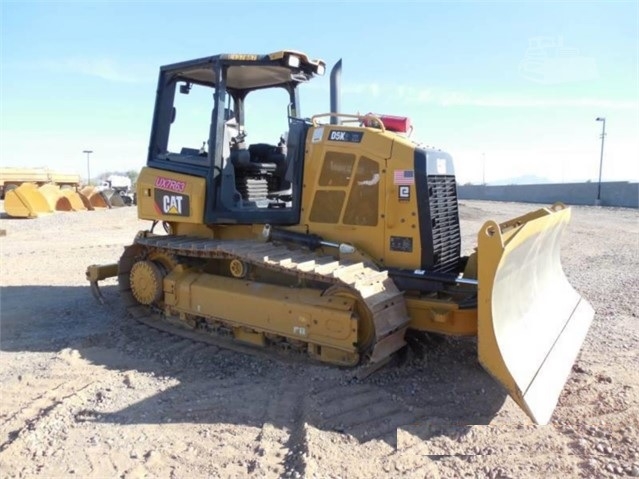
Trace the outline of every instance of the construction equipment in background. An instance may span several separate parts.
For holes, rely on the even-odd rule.
[[[85,199],[85,204],[90,205],[90,210],[100,209],[104,209],[111,208],[111,203],[108,198],[100,188],[95,186],[83,186],[79,191],[80,195]]]
[[[62,188],[52,184],[45,184],[39,187],[34,183],[23,183],[19,187],[10,189],[5,195],[4,208],[8,216],[20,218],[35,218],[49,213],[106,209],[127,206],[121,194],[110,190],[105,191],[96,186],[84,186],[78,192],[74,189]]]
[[[32,218],[57,211],[77,211],[86,209],[81,198],[76,191],[80,183],[80,178],[78,174],[60,172],[43,168],[8,168],[0,168],[0,195],[4,200],[4,208],[7,215],[13,217]]]
[[[135,197],[132,191],[132,181],[128,176],[116,175],[110,175],[104,180],[100,182],[99,189],[105,196],[110,203],[112,207],[129,206],[133,205],[135,201]]]
[[[83,211],[88,209],[85,204],[85,200],[75,189],[67,188],[61,188],[54,184],[44,184],[40,186],[34,183],[22,183],[19,187],[10,189],[6,194],[4,201],[4,209],[8,216],[20,218],[33,218],[58,211]]]
[[[463,257],[453,158],[441,150],[426,147],[407,138],[408,119],[379,115],[348,115],[338,112],[341,60],[331,73],[331,113],[302,118],[299,107],[298,86],[325,72],[325,63],[295,51],[281,51],[267,55],[225,54],[160,67],[148,159],[137,181],[138,217],[153,222],[149,230],[139,232],[116,264],[90,266],[86,273],[94,294],[102,300],[97,281],[116,276],[123,299],[136,319],[179,334],[176,323],[205,339],[229,337],[258,346],[297,351],[325,363],[347,366],[364,365],[366,372],[382,366],[406,344],[406,330],[460,336],[477,336],[479,361],[536,423],[548,422],[595,313],[568,282],[560,264],[559,243],[571,212],[560,203],[502,223],[489,221],[479,230],[477,248]],[[277,143],[259,141],[249,145],[246,125],[252,122],[256,132],[289,130]],[[188,115],[213,98],[201,130],[192,129],[199,122]],[[271,98],[280,93],[280,108],[269,112],[253,105],[277,104]],[[198,108],[181,107],[190,97]],[[159,222],[168,234],[153,232]],[[248,111],[258,111],[260,116],[247,117]]]
[[[54,209],[50,205],[45,196],[39,191],[38,186],[34,183],[24,183],[17,187],[9,189],[6,193],[4,199],[4,209],[8,216],[19,218],[35,218],[44,214],[53,213]]]
[[[64,189],[52,184],[46,184],[39,187],[38,190],[43,194],[52,210],[57,211],[83,211],[87,209],[84,204],[78,192],[72,189]]]
[[[45,170],[33,170],[31,177],[34,181],[18,181],[18,178],[29,178],[29,170],[22,170],[18,174],[16,169],[10,174],[3,177],[5,182],[6,192],[4,199],[4,209],[8,216],[19,218],[33,218],[55,212],[81,211],[121,207],[133,204],[134,200],[134,195],[130,193],[130,179],[127,188],[123,189],[118,187],[105,189],[99,186],[85,186],[78,190],[78,183],[73,183],[74,179],[79,181],[79,177],[53,173],[44,174]],[[44,181],[51,178],[56,181]]]
[[[29,168],[7,167],[2,167],[0,170],[0,199],[4,199],[7,192],[12,190],[24,183],[31,183],[37,186],[41,186],[45,184],[52,184],[64,189],[76,189],[80,184],[80,176],[76,174],[55,171],[47,168]]]

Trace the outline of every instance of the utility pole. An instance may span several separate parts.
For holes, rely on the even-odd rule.
[[[595,202],[595,206],[601,206],[601,186],[602,170],[604,147],[604,141],[606,133],[605,131],[606,127],[606,117],[597,117],[595,121],[602,121],[601,146],[599,171],[597,198]]]
[[[485,153],[482,153],[482,185],[486,186],[485,174],[486,164]]]
[[[91,150],[83,150],[83,154],[84,152],[87,156],[87,184],[89,185],[91,184],[90,171],[90,154],[94,152]]]

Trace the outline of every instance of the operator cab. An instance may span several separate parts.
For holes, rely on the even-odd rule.
[[[300,118],[297,86],[325,72],[325,63],[319,60],[311,60],[302,53],[291,51],[281,51],[269,55],[225,54],[161,67],[147,164],[152,167],[206,178],[207,190],[204,223],[251,223],[294,224],[299,220],[304,146],[309,123]]]

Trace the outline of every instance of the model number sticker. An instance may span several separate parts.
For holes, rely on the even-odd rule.
[[[347,142],[360,143],[363,136],[363,132],[351,131],[336,130],[332,130],[329,134],[328,140],[332,141]]]
[[[189,196],[185,195],[177,194],[173,192],[156,188],[154,196],[155,200],[155,206],[158,213],[165,215],[188,216],[190,215],[190,207]]]
[[[159,176],[160,177],[156,177],[155,183],[155,187],[176,192],[181,193],[185,190],[186,186],[186,182]]]
[[[253,54],[229,54],[228,56],[229,60],[244,61],[256,61],[258,60],[258,56]]]

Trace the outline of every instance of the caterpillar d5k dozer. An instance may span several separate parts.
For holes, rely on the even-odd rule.
[[[177,331],[176,323],[191,329],[188,337],[217,338],[224,335],[265,348],[295,350],[325,363],[375,369],[405,345],[406,329],[460,336],[477,335],[479,361],[536,423],[548,422],[595,313],[569,284],[560,266],[560,236],[569,221],[570,210],[558,204],[500,224],[490,221],[479,231],[477,249],[468,257],[462,257],[456,185],[452,160],[448,153],[423,147],[407,138],[408,118],[337,113],[339,62],[331,75],[331,112],[304,119],[299,111],[298,86],[324,72],[325,64],[293,50],[264,55],[224,54],[166,66],[160,69],[148,158],[137,182],[138,217],[152,221],[151,230],[139,232],[117,264],[89,266],[86,276],[99,299],[98,281],[115,275],[131,313],[148,324]],[[276,142],[248,142],[247,125],[257,133],[289,131]],[[159,222],[165,231],[153,232]]]

